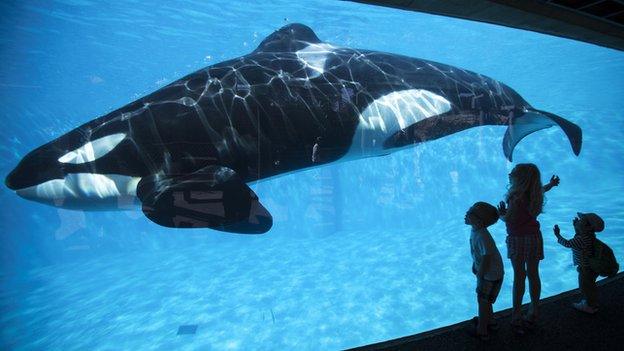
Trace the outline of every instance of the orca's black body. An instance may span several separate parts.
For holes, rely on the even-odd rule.
[[[510,161],[514,147],[525,135],[558,124],[568,136],[575,154],[581,151],[581,129],[559,116],[534,109],[510,87],[485,76],[443,64],[386,53],[337,47],[321,42],[309,27],[293,23],[271,34],[250,54],[202,69],[119,109],[85,124],[28,154],[6,179],[7,186],[26,198],[58,206],[81,209],[114,208],[121,198],[136,196],[141,201],[145,214],[158,224],[174,227],[205,227],[238,233],[262,233],[271,228],[272,218],[245,183],[331,162],[387,154],[403,147],[438,138],[469,128],[482,125],[509,125],[503,144],[504,153]],[[319,156],[313,161],[313,148]],[[313,147],[320,136],[323,142]]]

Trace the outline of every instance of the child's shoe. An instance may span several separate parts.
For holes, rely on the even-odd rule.
[[[526,333],[523,324],[521,320],[516,320],[518,321],[512,321],[511,324],[511,328],[513,333],[517,336],[524,336]]]
[[[524,317],[522,320],[522,324],[526,330],[531,331],[531,332],[536,330],[537,328],[537,324],[535,320],[529,317]]]
[[[469,327],[466,331],[468,334],[469,335],[478,339],[483,342],[487,342],[491,339],[490,338],[488,334],[479,334],[476,327]]]
[[[489,332],[490,331],[495,332],[499,330],[499,326],[498,321],[497,323],[495,319],[491,322],[493,323],[488,323],[487,327]],[[475,328],[478,324],[478,316],[476,316],[471,320]]]
[[[587,300],[581,300],[581,301],[577,303],[573,303],[573,307],[578,310],[589,314],[593,314],[597,312],[599,310],[596,308],[594,308],[588,305],[586,301]]]

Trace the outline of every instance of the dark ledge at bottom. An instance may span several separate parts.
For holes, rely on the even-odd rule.
[[[500,330],[491,334],[489,341],[484,342],[470,336],[465,332],[471,325],[471,320],[413,335],[351,349],[352,350],[462,350],[482,349],[503,350],[589,350],[594,351],[624,349],[624,272],[620,272],[616,276],[598,281],[600,309],[595,315],[588,315],[572,308],[571,303],[580,301],[580,291],[576,289],[543,299],[540,303],[540,319],[536,328],[522,336],[515,336],[510,327],[511,308],[494,313],[500,325]]]

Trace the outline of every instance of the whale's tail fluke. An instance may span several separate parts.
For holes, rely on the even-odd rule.
[[[536,131],[548,128],[552,126],[557,125],[564,131],[571,145],[574,154],[578,156],[580,152],[582,144],[582,131],[579,126],[561,117],[551,113],[535,109],[530,108],[523,114],[510,118],[509,122],[509,126],[505,134],[503,141],[503,150],[506,158],[512,162],[512,154],[515,147],[524,137]]]

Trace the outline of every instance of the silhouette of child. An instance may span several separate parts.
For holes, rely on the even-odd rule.
[[[573,253],[573,263],[577,266],[579,287],[583,298],[580,302],[573,304],[573,307],[583,312],[591,314],[598,312],[596,280],[599,274],[592,270],[589,263],[589,259],[593,254],[593,245],[596,238],[595,233],[604,230],[604,222],[601,217],[594,213],[577,213],[577,217],[574,218],[572,222],[575,232],[574,236],[571,240],[567,240],[562,237],[558,225],[554,226],[553,230],[559,244],[572,249]]]
[[[539,261],[544,258],[543,249],[543,240],[537,216],[542,212],[544,200],[543,194],[559,184],[559,179],[556,175],[552,176],[549,183],[542,187],[540,171],[535,164],[517,164],[509,175],[510,186],[505,197],[507,205],[501,201],[498,208],[501,219],[506,222],[507,236],[506,241],[508,253],[508,257],[511,261],[514,273],[513,289],[512,293],[513,303],[511,323],[514,333],[520,335],[524,334],[524,326],[531,327],[535,325],[538,315],[538,307],[541,291],[541,283],[539,275]],[[528,274],[531,302],[528,313],[523,322],[521,311],[522,302],[525,290],[525,280]]]
[[[496,300],[501,288],[504,273],[502,259],[494,241],[487,227],[497,222],[499,216],[497,210],[494,206],[484,202],[477,202],[467,210],[465,217],[465,223],[472,227],[470,239],[470,247],[473,260],[472,271],[477,276],[477,286],[476,290],[477,296],[479,314],[476,329],[470,329],[468,333],[484,341],[489,339],[488,329],[497,329],[497,323],[494,321],[492,305]]]

